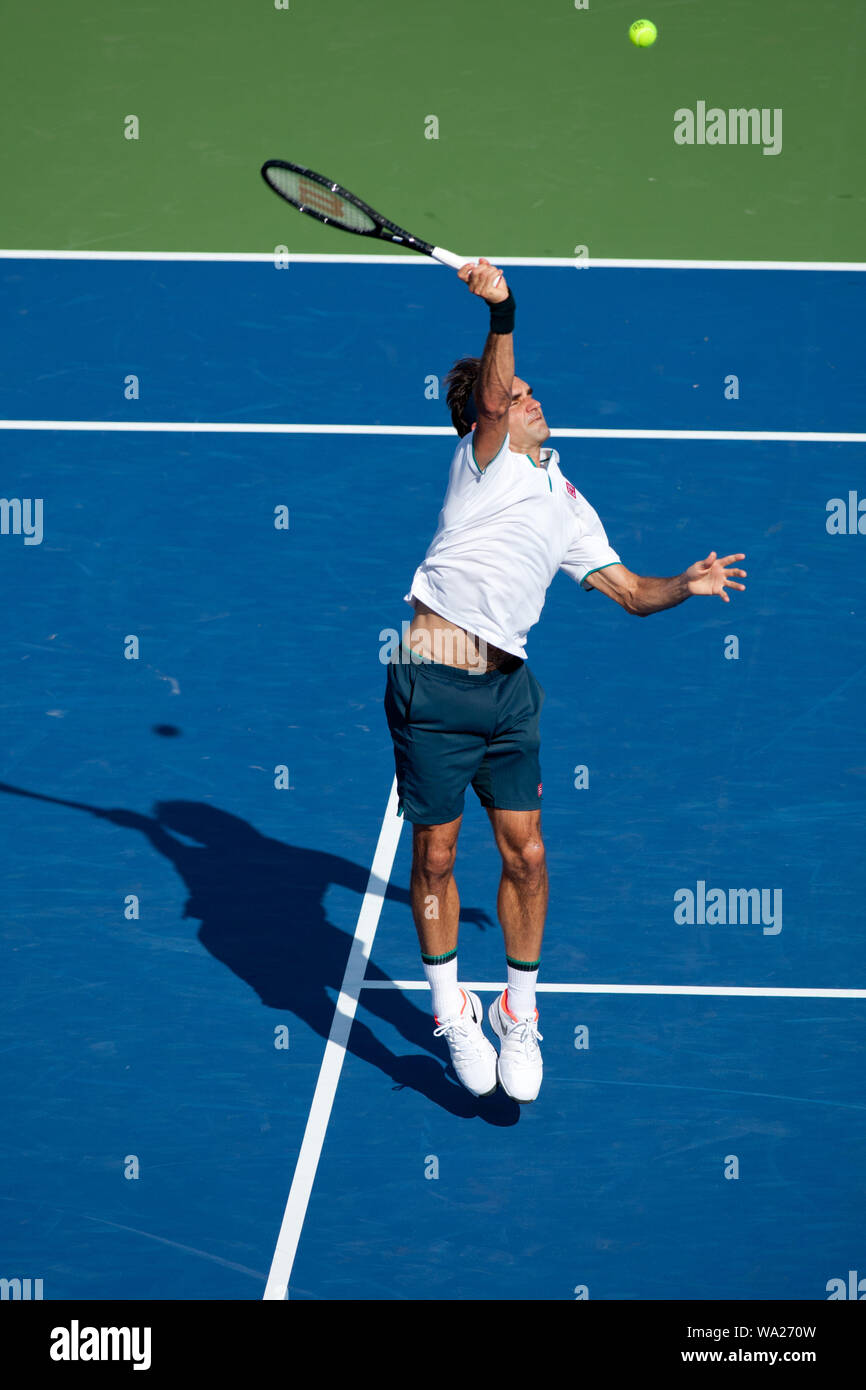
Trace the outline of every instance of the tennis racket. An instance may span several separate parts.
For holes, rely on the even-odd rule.
[[[261,168],[262,176],[274,192],[300,211],[324,223],[361,236],[375,238],[401,245],[428,256],[454,269],[459,269],[472,258],[460,256],[412,235],[380,214],[346,189],[315,171],[281,160],[268,160]]]

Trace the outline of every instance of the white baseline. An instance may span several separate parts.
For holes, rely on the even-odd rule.
[[[529,257],[488,255],[487,259],[500,266],[524,266],[544,268],[615,268],[707,270],[830,271],[866,272],[866,262],[713,260],[568,257]],[[137,251],[0,249],[0,259],[44,259],[48,260],[226,262],[274,264],[275,252],[159,252]],[[433,266],[439,264],[430,258],[419,254],[309,253],[290,253],[284,258],[290,263],[411,266]],[[467,255],[467,262],[475,258]]]
[[[564,983],[538,983],[535,988],[540,992],[571,994],[615,994],[770,997],[791,998],[866,998],[866,989],[844,988],[745,986],[634,984]],[[362,989],[428,990],[426,981],[408,980],[363,981]],[[504,982],[480,982],[468,981],[464,987],[477,992],[500,993],[504,987]]]
[[[197,421],[113,421],[0,419],[0,429],[25,431],[210,433],[221,434],[295,434],[377,436],[455,436],[452,426],[376,425],[320,423],[207,422]],[[555,428],[550,431],[553,438],[607,438],[799,443],[866,443],[866,433],[842,432],[766,431],[588,428]]]

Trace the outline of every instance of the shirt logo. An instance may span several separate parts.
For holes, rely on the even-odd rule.
[[[576,500],[577,496],[576,490],[573,484],[566,479],[564,479],[567,491],[570,497]]]
[[[540,781],[537,788],[537,793],[538,797],[542,797],[542,785],[543,785]]]

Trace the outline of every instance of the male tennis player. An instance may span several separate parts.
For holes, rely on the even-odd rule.
[[[726,588],[743,589],[744,570],[729,567],[745,555],[709,556],[671,579],[639,576],[623,566],[592,506],[560,472],[557,451],[542,448],[550,433],[532,387],[513,373],[514,301],[501,271],[483,259],[457,271],[471,292],[490,306],[490,330],[481,359],[461,359],[446,378],[452,420],[459,436],[437,531],[405,597],[415,609],[404,648],[388,666],[385,707],[394,746],[400,807],[413,828],[412,908],[438,1036],[446,1038],[456,1076],[476,1097],[491,1094],[499,1084],[518,1103],[535,1100],[543,1077],[535,990],[549,890],[540,821],[539,719],[544,693],[525,661],[526,634],[540,616],[548,586],[559,568],[587,589],[599,589],[632,614],[645,616],[677,605],[692,595],[716,595],[729,602]],[[458,985],[457,959],[459,900],[453,873],[466,789],[470,783],[488,814],[503,865],[497,905],[505,943],[508,986],[489,1008],[489,1021],[500,1042],[499,1055],[483,1033],[481,1000]]]

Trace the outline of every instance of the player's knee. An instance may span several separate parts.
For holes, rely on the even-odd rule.
[[[510,877],[532,886],[544,880],[546,861],[544,845],[539,836],[534,836],[514,846],[509,847],[503,854],[503,864]]]
[[[413,864],[414,871],[430,881],[447,879],[452,873],[456,857],[456,846],[433,840],[422,840],[415,845]]]

